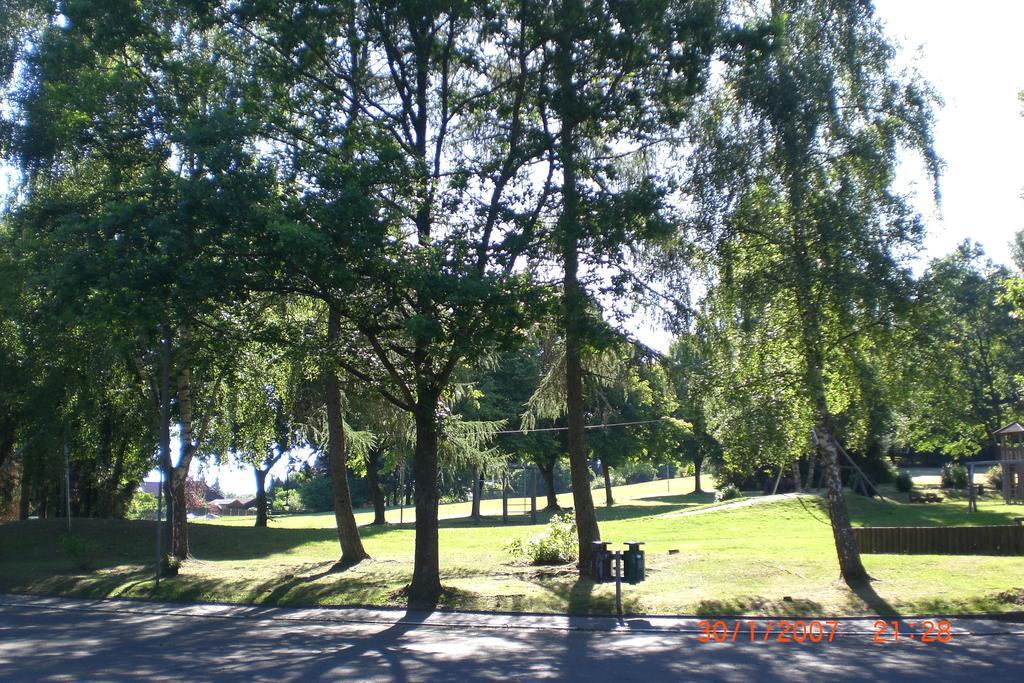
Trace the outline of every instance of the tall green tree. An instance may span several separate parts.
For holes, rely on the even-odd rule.
[[[705,175],[705,216],[718,231],[718,287],[726,302],[721,318],[745,333],[755,330],[785,351],[782,373],[798,372],[799,383],[791,386],[806,407],[824,466],[829,511],[842,578],[851,583],[867,578],[853,535],[841,484],[836,417],[864,386],[854,368],[876,337],[892,326],[909,291],[909,275],[899,258],[920,239],[921,223],[892,187],[898,151],[908,147],[921,153],[933,174],[939,169],[931,144],[931,96],[920,84],[894,75],[892,48],[869,4],[858,0],[822,1],[773,0],[735,5],[775,27],[769,52],[737,55],[726,64],[721,88],[706,110],[711,131],[694,160],[694,169],[718,171]]]
[[[416,546],[410,603],[433,605],[441,593],[437,524],[439,449],[448,428],[441,406],[459,365],[509,347],[522,334],[533,314],[525,303],[542,299],[520,267],[533,243],[550,181],[535,180],[534,165],[546,146],[528,96],[536,87],[537,50],[527,40],[533,19],[523,4],[345,2],[326,7],[297,1],[275,4],[245,2],[223,7],[223,15],[245,49],[258,90],[268,94],[258,115],[284,192],[255,237],[236,245],[236,253],[246,254],[253,287],[287,291],[322,301],[328,310],[332,363],[412,416],[416,435],[413,457],[417,514]]]
[[[588,568],[592,542],[600,538],[589,482],[584,416],[583,358],[589,347],[600,346],[599,323],[588,286],[595,266],[626,265],[629,247],[672,232],[663,217],[664,179],[656,170],[639,165],[630,173],[622,173],[628,159],[634,160],[681,122],[693,96],[701,91],[718,35],[720,2],[699,0],[645,3],[568,0],[550,7],[550,14],[540,26],[550,66],[544,91],[546,112],[552,123],[553,151],[561,175],[557,201],[557,221],[550,239],[551,252],[561,270],[561,325],[564,331],[568,444],[581,568]],[[636,282],[627,277],[616,280],[621,285]]]
[[[214,258],[211,238],[223,227],[246,215],[237,207],[251,205],[248,195],[260,180],[248,163],[238,125],[239,95],[225,69],[234,46],[193,8],[174,3],[132,3],[113,0],[101,3],[70,1],[50,5],[22,62],[15,132],[9,153],[24,171],[24,191],[17,209],[19,223],[51,244],[46,265],[57,303],[103,318],[138,348],[134,355],[140,381],[150,389],[163,423],[161,466],[166,470],[171,508],[171,554],[181,558],[189,556],[184,487],[192,457],[204,451],[213,404],[230,351],[213,348],[224,339],[208,324],[227,297],[223,259]],[[176,463],[169,452],[172,412],[182,448]]]
[[[949,256],[933,260],[919,281],[915,323],[906,338],[908,346],[915,349],[913,356],[906,359],[908,379],[900,436],[904,442],[920,450],[936,450],[952,456],[968,456],[995,445],[992,433],[1020,415],[1022,407],[1020,378],[1024,373],[1024,331],[1006,294],[1010,281],[1010,271],[987,260],[978,246],[964,242]]]

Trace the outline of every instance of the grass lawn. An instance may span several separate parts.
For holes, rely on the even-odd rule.
[[[678,514],[709,507],[711,494],[692,494],[692,479],[650,483],[615,489],[616,506],[598,508],[602,536],[613,541],[646,541],[648,577],[646,582],[623,589],[626,610],[637,613],[824,615],[959,613],[1019,610],[1024,599],[1024,557],[863,555],[873,581],[870,587],[852,591],[839,581],[831,530],[821,498],[787,498],[744,507],[714,509],[698,514]],[[95,571],[78,571],[61,544],[64,520],[35,520],[0,525],[0,590],[81,595],[219,601],[263,604],[403,606],[400,591],[411,575],[414,532],[406,509],[405,524],[362,528],[364,544],[374,559],[343,571],[331,571],[339,550],[332,515],[298,515],[276,518],[267,529],[253,529],[249,518],[190,524],[194,555],[177,578],[163,581],[154,594],[150,574],[155,530],[151,522],[74,519],[76,534],[93,539],[102,549]],[[508,540],[538,533],[540,526],[500,523],[500,500],[484,502],[485,519],[478,525],[467,520],[468,504],[443,505],[440,536],[442,581],[447,588],[446,606],[467,609],[608,614],[613,608],[614,584],[598,585],[577,577],[573,567],[534,567],[513,561],[503,547]],[[959,525],[1008,523],[1023,510],[988,497],[981,502],[981,513],[968,516],[961,500],[919,506],[849,497],[855,525]],[[360,524],[371,520],[369,511],[358,512]],[[604,503],[603,491],[595,491],[596,503]]]

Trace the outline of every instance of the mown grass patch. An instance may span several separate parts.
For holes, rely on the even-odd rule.
[[[684,515],[678,513],[708,506],[711,495],[653,491],[650,487],[635,490],[645,497],[630,498],[627,491],[617,492],[619,505],[597,509],[603,537],[618,546],[626,540],[642,540],[647,554],[648,580],[623,589],[628,612],[655,614],[768,614],[772,615],[949,614],[1017,610],[1024,580],[1024,557],[864,555],[873,583],[853,591],[839,581],[832,536],[822,499],[810,496]],[[95,571],[79,571],[60,545],[63,520],[37,520],[0,526],[0,590],[81,595],[234,602],[255,604],[404,606],[403,589],[411,576],[414,532],[411,524],[361,528],[372,561],[337,570],[338,544],[332,515],[298,515],[275,520],[268,529],[257,529],[239,522],[190,524],[194,558],[184,565],[180,577],[163,581],[154,593],[151,578],[155,533],[154,523],[107,520],[73,520],[74,532],[100,546]],[[522,523],[503,525],[499,516],[489,514],[479,523],[449,515],[440,529],[442,583],[448,588],[445,607],[487,610],[583,613],[611,613],[615,588],[578,578],[572,567],[534,567],[513,559],[504,548],[509,539],[537,534],[541,527]],[[968,515],[961,501],[913,506],[852,496],[848,500],[855,525],[950,525],[1010,523],[1019,509],[986,499],[979,514]]]

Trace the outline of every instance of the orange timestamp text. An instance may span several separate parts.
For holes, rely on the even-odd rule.
[[[769,620],[737,620],[731,623],[721,620],[700,620],[698,624],[697,640],[702,643],[717,642],[735,642],[745,640],[749,642],[811,643],[832,642],[838,630],[839,622],[827,620],[792,621],[786,620],[775,621]]]

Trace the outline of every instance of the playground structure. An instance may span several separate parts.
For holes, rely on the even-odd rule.
[[[529,515],[531,525],[537,522],[537,469],[535,465],[517,464],[509,464],[501,474],[502,504],[502,523],[508,523],[510,515],[521,516]]]
[[[968,511],[977,511],[977,488],[974,483],[974,473],[977,466],[991,467],[998,466],[1002,468],[1002,493],[1005,503],[1010,504],[1024,502],[1024,427],[1018,422],[1014,422],[993,433],[997,444],[998,460],[980,461],[968,463]]]

